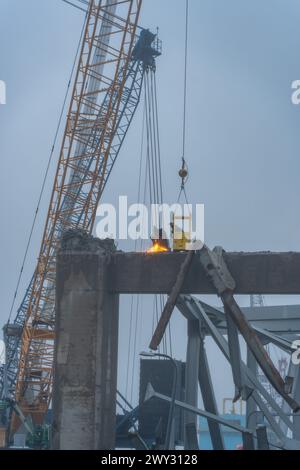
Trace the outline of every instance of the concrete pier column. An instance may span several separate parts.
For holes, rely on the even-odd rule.
[[[83,450],[112,449],[115,445],[115,429],[118,341],[118,313],[119,302],[118,295],[109,292],[109,267],[110,255],[116,248],[111,240],[103,241],[93,238],[79,231],[65,233],[57,259],[56,300],[56,340],[54,364],[53,418],[53,448],[63,450]]]

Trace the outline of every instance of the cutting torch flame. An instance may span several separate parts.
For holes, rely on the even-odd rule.
[[[147,251],[148,254],[152,254],[159,253],[167,252],[169,251],[166,247],[161,245],[157,242],[155,242],[153,246],[148,250]]]

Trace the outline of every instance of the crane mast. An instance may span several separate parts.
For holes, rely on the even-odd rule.
[[[140,99],[144,73],[155,65],[155,58],[161,51],[152,46],[155,36],[147,30],[143,30],[138,40],[137,30],[142,0],[90,0],[85,22],[84,34],[63,137],[56,174],[36,269],[14,323],[6,325],[6,335],[7,355],[4,376],[13,397],[24,415],[30,414],[34,423],[41,424],[48,409],[51,399],[53,372],[55,309],[55,290],[56,254],[62,234],[68,229],[80,229],[92,232],[98,204],[131,122]],[[10,428],[11,433],[15,432],[19,424],[17,415],[13,413]]]

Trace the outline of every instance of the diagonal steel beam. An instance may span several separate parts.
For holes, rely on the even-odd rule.
[[[198,404],[198,376],[200,353],[200,341],[199,322],[194,319],[189,321],[188,322],[188,337],[186,361],[185,374],[185,402],[190,405],[196,407]],[[184,412],[184,428],[185,432],[184,441],[186,450],[198,450],[197,435],[197,418],[194,413]]]
[[[227,323],[228,339],[228,344],[230,356],[230,364],[231,366],[233,379],[235,387],[235,392],[234,403],[240,399],[243,394],[244,384],[244,380],[241,365],[241,354],[239,341],[238,332],[237,328],[230,315],[227,315],[226,319]]]
[[[273,363],[256,333],[238,305],[233,295],[235,287],[235,282],[230,273],[223,258],[223,250],[219,247],[212,252],[205,244],[203,248],[199,253],[200,262],[212,284],[215,288],[216,292],[222,301],[227,315],[229,315],[244,338],[248,346],[268,380],[275,389],[291,407],[295,412],[300,409],[300,405],[290,396],[286,392],[285,387],[285,383]]]
[[[231,429],[235,430],[242,433],[246,432],[252,435],[253,431],[245,427],[241,426],[237,424],[232,420],[228,420],[218,415],[213,415],[215,414],[200,409],[196,407],[180,401],[176,399],[175,406],[179,407],[191,413],[193,413],[203,417],[209,420],[212,420]],[[145,402],[153,398],[157,398],[168,402],[171,401],[171,398],[167,396],[157,392],[154,390],[151,384],[149,384],[146,391]]]
[[[162,340],[169,322],[172,314],[176,305],[177,300],[182,290],[183,285],[194,255],[194,251],[189,251],[184,260],[182,264],[174,286],[172,290],[165,306],[158,324],[152,338],[149,348],[152,350],[157,350]]]
[[[202,325],[204,323],[209,330],[212,337],[223,354],[226,359],[230,362],[230,356],[228,344],[224,337],[217,329],[204,310],[200,302],[193,298],[191,298],[188,302],[185,296],[181,296],[177,305],[180,311],[186,316],[188,314],[199,319]],[[246,383],[247,387],[251,387],[258,392],[264,399],[272,407],[275,412],[286,425],[290,429],[292,430],[293,426],[291,421],[282,410],[281,408],[265,389],[256,377],[242,360],[242,367],[247,379]],[[254,397],[254,393],[252,393],[251,397]]]
[[[199,369],[198,376],[200,389],[205,410],[215,415],[219,415],[213,388],[209,366],[206,351],[205,344],[205,340],[200,331],[200,356]],[[208,419],[208,425],[214,450],[224,450],[224,442],[220,424],[218,422]]]
[[[266,418],[278,439],[280,446],[283,446],[288,449],[300,449],[300,441],[293,439],[286,438],[286,437],[273,415],[269,410],[265,403],[262,399],[260,395],[262,395],[265,401],[271,406],[288,428],[293,429],[293,425],[289,418],[285,415],[272,397],[268,393],[257,379],[250,369],[242,361],[242,367],[244,372],[247,377],[246,385],[250,388],[252,384],[253,390],[251,397],[255,402]],[[230,361],[230,355],[228,343],[213,324],[206,314],[199,301],[198,303],[198,309],[197,313],[193,312],[199,319],[200,322],[202,317],[202,319],[210,330],[213,338],[228,361]]]

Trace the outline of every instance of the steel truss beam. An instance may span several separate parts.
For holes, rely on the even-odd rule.
[[[275,401],[265,389],[259,381],[252,370],[240,359],[240,368],[243,379],[242,384],[249,391],[248,400],[253,400],[256,405],[262,412],[276,436],[278,440],[272,444],[288,449],[300,449],[300,442],[295,431],[295,426],[298,426],[298,412],[294,417],[292,421],[286,412],[291,413],[291,409],[289,407],[284,411]],[[204,334],[210,334],[228,361],[232,363],[232,351],[230,351],[229,345],[222,334],[214,324],[205,311],[201,302],[196,298],[189,296],[181,296],[178,302],[177,306],[181,312],[190,322],[192,318],[197,319],[200,323],[200,327]],[[294,392],[293,396],[297,399],[297,394],[299,390],[298,381],[294,381]],[[287,437],[287,427],[295,434],[293,439]],[[285,427],[285,431],[283,431],[282,426],[278,423],[277,416]],[[268,332],[264,333],[268,336]]]

